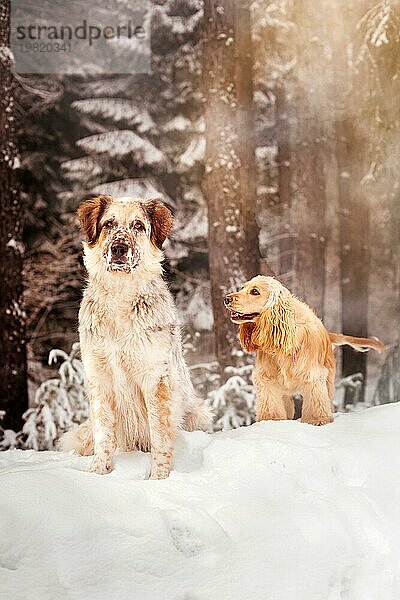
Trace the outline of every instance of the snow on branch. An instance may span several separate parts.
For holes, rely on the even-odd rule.
[[[378,381],[374,395],[373,400],[374,405],[384,404],[398,402],[400,401],[400,345],[398,342],[387,354]]]
[[[51,351],[49,355],[49,364],[53,364],[61,359],[61,363],[56,377],[47,380],[42,383],[36,392],[34,406],[28,409],[23,416],[25,422],[21,432],[15,432],[10,430],[4,431],[0,446],[3,449],[16,447],[29,448],[36,450],[50,450],[55,448],[57,440],[62,433],[75,427],[87,418],[89,414],[88,402],[85,393],[85,380],[82,362],[79,358],[79,343],[75,343],[72,347],[70,354],[57,349]]]
[[[394,10],[394,4],[393,0],[382,0],[370,9],[359,22],[358,27],[360,29],[364,29],[365,33],[365,41],[370,42],[373,46],[378,47],[389,43],[388,31],[393,21],[398,25],[398,18]]]
[[[180,157],[179,156],[178,172],[184,172],[193,168],[197,163],[201,163],[204,161],[205,151],[205,139],[202,135],[196,139],[192,140],[189,145]]]
[[[190,120],[182,115],[177,115],[165,124],[162,130],[167,133],[172,132],[187,132],[192,130],[192,124]]]
[[[142,138],[130,130],[115,130],[109,132],[88,136],[77,141],[77,146],[90,153],[99,154],[106,153],[112,157],[118,158],[133,154],[135,160],[139,166],[150,165],[156,165],[160,166],[166,164],[166,158],[164,154],[150,142]]]
[[[201,24],[203,16],[202,5],[198,2],[192,6],[193,13],[187,16],[173,15],[170,14],[171,8],[168,3],[163,6],[158,6],[154,7],[153,16],[154,22],[157,27],[165,28],[172,36],[193,34],[193,33]]]
[[[82,157],[66,161],[62,163],[61,167],[69,181],[79,182],[91,180],[95,179],[101,176],[103,172],[103,167],[94,157],[88,156]]]
[[[174,202],[159,185],[150,178],[130,178],[126,179],[118,180],[101,184],[93,188],[93,194],[102,194],[118,196],[128,196],[146,199],[162,198],[165,201],[174,206]]]
[[[125,122],[136,127],[140,133],[157,133],[155,124],[148,111],[142,108],[138,108],[137,104],[129,100],[120,98],[91,98],[89,99],[79,100],[72,103],[72,107],[81,113],[93,117],[100,117],[104,119],[111,119],[114,123]]]
[[[339,411],[344,412],[350,408],[356,408],[360,401],[364,378],[362,373],[358,372],[345,377],[337,381],[335,385],[336,390],[340,390],[342,388],[344,392],[340,399],[336,393],[335,397],[335,406]],[[352,397],[352,402],[351,407],[345,406],[345,393],[348,389],[353,392]]]
[[[253,369],[253,365],[244,365],[240,367],[228,367],[225,372],[232,374],[221,386],[209,392],[208,397],[208,402],[216,414],[215,430],[226,430],[252,424],[255,419],[255,391],[250,376]]]

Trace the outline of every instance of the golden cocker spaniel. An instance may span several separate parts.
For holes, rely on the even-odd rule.
[[[333,408],[334,384],[336,364],[333,350],[335,346],[348,345],[359,351],[365,351],[371,348],[383,353],[384,345],[377,339],[352,337],[328,332],[321,321],[309,306],[292,295],[289,290],[273,277],[257,276],[245,283],[241,290],[227,295],[224,301],[233,322],[240,324],[239,335],[241,344],[246,351],[257,353],[253,379],[257,394],[256,409],[256,420],[279,420],[292,419],[294,415],[293,393],[302,393],[303,399],[302,422],[317,425],[329,424],[333,419]]]

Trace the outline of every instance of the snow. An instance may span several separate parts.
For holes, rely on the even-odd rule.
[[[183,172],[193,167],[196,163],[200,163],[204,160],[205,150],[205,139],[202,135],[191,141],[189,145],[184,152],[179,158],[179,172]]]
[[[19,240],[15,240],[15,238],[11,238],[6,245],[6,247],[14,249],[17,253],[22,254],[24,254],[25,248],[24,244]]]
[[[14,450],[0,453],[1,481],[0,510],[0,588],[4,598],[40,600],[69,599],[214,600],[389,600],[400,597],[398,573],[400,554],[400,405],[393,404],[338,416],[332,425],[318,428],[293,421],[256,423],[252,426],[212,435],[200,432],[181,433],[177,446],[175,470],[166,481],[143,481],[149,467],[149,455],[138,453],[117,455],[115,472],[102,477],[86,472],[91,458],[56,453]]]
[[[192,324],[192,325],[196,331],[211,331],[213,326],[213,318],[210,297],[210,290],[208,286],[197,286],[187,304],[185,312],[185,321]]]
[[[84,156],[82,157],[65,161],[61,165],[67,178],[71,181],[80,182],[84,179],[88,180],[90,178],[98,178],[103,172],[103,167],[94,157],[88,156]]]
[[[91,117],[101,117],[105,119],[112,119],[115,123],[122,122],[129,122],[129,124],[137,126],[140,133],[145,133],[147,132],[156,133],[157,129],[148,111],[142,108],[138,108],[137,103],[123,98],[91,98],[72,102],[71,106],[78,111]]]
[[[0,60],[5,63],[9,63],[8,62],[12,63],[14,60],[14,56],[9,46],[2,44],[0,44]]]
[[[208,230],[207,213],[205,206],[201,206],[198,210],[194,209],[191,217],[184,226],[176,233],[175,238],[183,242],[190,240],[192,243],[200,240],[205,238]]]
[[[102,194],[118,196],[129,196],[135,198],[150,199],[161,198],[173,206],[175,205],[174,200],[167,195],[151,178],[131,178],[127,179],[117,180],[114,181],[98,185],[93,188],[93,193],[98,194]]]
[[[155,165],[164,163],[165,157],[163,153],[147,140],[143,139],[130,130],[115,130],[89,136],[81,139],[76,142],[77,146],[88,152],[93,152],[99,154],[106,152],[113,157],[122,157],[132,153],[139,165],[147,164],[148,165]]]
[[[184,132],[190,130],[192,125],[190,120],[182,115],[178,115],[170,120],[163,128],[164,132]]]
[[[198,10],[189,16],[171,15],[166,12],[170,10],[170,8],[167,4],[165,7],[161,6],[155,6],[153,10],[153,18],[158,19],[161,25],[171,32],[174,36],[183,35],[188,35],[188,33],[193,33],[201,21],[203,14],[202,10]],[[198,5],[197,9],[200,9]]]

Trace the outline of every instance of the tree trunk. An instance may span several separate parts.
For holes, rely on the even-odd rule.
[[[25,315],[23,307],[23,282],[22,278],[23,256],[22,233],[22,208],[15,171],[18,161],[17,149],[15,143],[13,80],[11,69],[12,58],[9,48],[10,22],[10,2],[6,0],[1,4],[0,13],[0,226],[1,262],[0,339],[2,358],[0,370],[0,410],[6,412],[1,424],[4,429],[11,428],[19,431],[22,421],[22,414],[28,406],[27,387],[27,370],[25,328]]]
[[[297,26],[297,40],[296,91],[295,106],[297,122],[293,145],[292,173],[293,205],[294,219],[297,235],[296,240],[295,265],[296,293],[312,307],[320,318],[324,317],[326,235],[326,198],[324,166],[325,162],[323,154],[326,150],[326,134],[324,128],[325,111],[329,108],[326,99],[326,79],[325,38],[321,16],[323,9],[312,0],[295,1],[295,22]]]
[[[204,184],[204,191],[208,207],[209,232],[208,236],[211,290],[214,319],[215,345],[217,359],[222,369],[232,363],[232,350],[236,344],[237,328],[231,324],[223,303],[224,294],[238,289],[245,281],[259,272],[260,262],[256,208],[255,140],[253,118],[252,51],[250,35],[250,16],[248,2],[238,2],[234,0],[205,0],[204,6],[203,76],[204,80],[206,135],[206,154]]]
[[[240,163],[240,196],[243,218],[243,230],[244,230],[246,270],[250,277],[260,274],[259,229],[256,218],[257,206],[257,198],[255,148],[256,148],[253,95],[253,67],[254,59],[251,35],[251,19],[249,1],[240,2],[233,2],[235,13],[234,19],[235,45],[235,86],[237,99],[236,120],[238,143],[238,152]]]
[[[370,82],[366,71],[355,67],[352,61],[351,50],[353,42],[351,24],[359,21],[360,17],[357,6],[345,4],[342,8],[341,13],[346,24],[335,43],[342,48],[337,60],[335,77],[336,149],[338,181],[339,206],[340,254],[341,266],[342,332],[349,335],[364,337],[368,337],[368,293],[370,262],[369,247],[369,207],[368,186],[362,184],[362,178],[366,174],[368,161],[367,144],[368,135],[363,129],[363,107],[368,96],[368,89],[364,86]],[[367,354],[356,352],[348,347],[344,347],[342,353],[342,378],[357,373],[363,374],[363,384],[359,400],[364,400],[367,368]],[[349,404],[353,402],[353,392],[347,388],[344,403]]]
[[[280,223],[279,258],[279,273],[282,280],[290,289],[292,287],[293,271],[293,244],[290,215],[291,207],[291,164],[290,133],[289,114],[287,96],[287,90],[281,86],[276,89],[276,124],[277,154],[279,197]]]
[[[342,327],[344,334],[363,337],[368,337],[368,291],[369,269],[369,202],[361,181],[364,172],[362,168],[363,144],[355,130],[354,123],[356,118],[353,114],[349,119],[339,120],[336,125],[337,137],[337,152],[339,183],[339,211],[341,259],[342,321]],[[366,354],[356,352],[348,347],[344,347],[342,355],[342,377],[360,372],[363,376],[363,386],[360,400],[364,400],[365,388],[367,359]],[[352,402],[352,390],[346,390],[345,405]]]

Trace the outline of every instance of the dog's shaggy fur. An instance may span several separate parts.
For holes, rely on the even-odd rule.
[[[151,450],[152,458],[151,479],[167,478],[172,466],[175,435],[179,426],[189,430],[208,427],[210,419],[210,411],[195,395],[182,353],[180,331],[173,299],[162,277],[162,246],[172,227],[173,217],[169,209],[160,202],[101,196],[83,202],[78,210],[81,227],[87,238],[84,248],[84,260],[89,276],[79,314],[79,329],[82,358],[86,375],[91,417],[76,430],[66,433],[61,440],[61,450],[75,449],[79,454],[94,455],[90,470],[101,475],[112,470],[113,455],[117,447],[123,450]]]
[[[257,353],[256,364],[253,375],[257,395],[256,410],[257,421],[270,419],[275,420],[293,419],[294,413],[293,393],[301,393],[303,397],[302,421],[314,425],[321,425],[329,423],[333,420],[333,408],[332,404],[336,364],[333,351],[335,346],[348,344],[358,351],[365,351],[371,348],[383,353],[384,347],[379,340],[368,338],[358,338],[328,332],[310,307],[296,298],[278,281],[272,277],[258,276],[246,283],[241,290],[226,296],[225,304],[230,312],[231,320],[240,325],[239,337],[243,348],[247,351]]]

